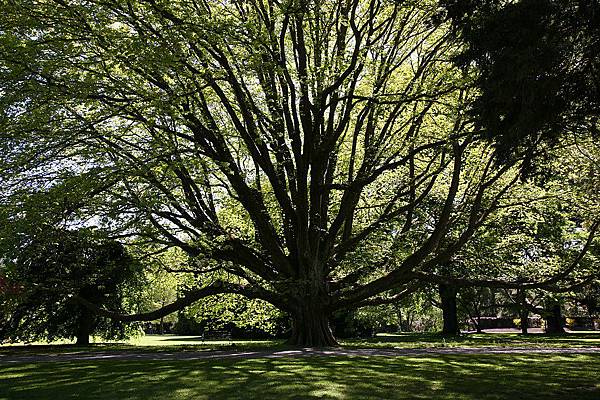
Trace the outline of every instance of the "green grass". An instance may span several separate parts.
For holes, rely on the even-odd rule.
[[[346,347],[396,348],[420,348],[443,347],[487,347],[491,346],[512,347],[589,347],[600,346],[600,332],[581,332],[558,335],[536,334],[522,335],[518,333],[497,333],[465,334],[454,337],[449,337],[433,333],[415,333],[381,334],[374,338],[362,340],[358,339],[343,341],[342,344]]]
[[[415,333],[381,334],[374,338],[364,339],[340,340],[341,346],[347,348],[407,348],[458,347],[487,347],[491,346],[514,347],[583,347],[600,346],[600,332],[583,332],[560,335],[533,334],[525,336],[515,333],[501,333],[467,334],[455,337],[447,337],[432,333]],[[215,350],[259,350],[263,349],[280,350],[290,348],[285,345],[283,340],[214,340],[202,341],[199,336],[153,335],[147,335],[124,342],[95,343],[89,347],[79,347],[64,341],[50,344],[43,343],[8,345],[0,345],[0,354],[15,353],[26,354],[66,352],[113,351],[158,352]]]
[[[55,362],[19,364],[0,366],[0,400],[27,399],[162,399],[262,399],[449,399],[574,399],[583,400],[600,398],[600,355],[429,355],[421,357],[316,357],[277,359],[170,361],[137,361]]]
[[[38,354],[70,352],[118,351],[151,352],[193,351],[212,350],[268,349],[286,348],[283,344],[284,340],[208,340],[204,341],[198,336],[154,335],[146,335],[123,342],[104,342],[97,340],[89,346],[76,346],[73,342],[63,341],[50,343],[38,342],[26,344],[21,343],[0,345],[0,354]]]
[[[242,340],[238,339],[230,340],[202,340],[202,336],[158,335],[145,335],[140,337],[131,339],[126,343],[138,346],[209,346],[229,346],[233,345],[240,346],[260,346],[267,347],[275,345],[282,342],[281,340]]]

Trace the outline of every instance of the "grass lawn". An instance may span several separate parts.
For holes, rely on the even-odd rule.
[[[504,355],[430,355],[419,357],[317,357],[272,359],[172,361],[138,361],[52,362],[0,365],[0,400],[33,399],[212,399],[407,399],[561,399],[596,400],[600,398],[600,355]]]
[[[516,333],[489,333],[477,334],[473,333],[452,337],[447,337],[434,333],[414,333],[380,334],[373,338],[365,339],[341,339],[340,344],[347,348],[422,348],[439,347],[474,347],[497,346],[532,347],[575,347],[600,346],[600,332],[589,331],[585,332],[569,333],[562,335],[531,334],[526,336]],[[182,346],[187,349],[200,348],[228,347],[255,348],[266,348],[285,347],[282,340],[218,340],[202,341],[200,337],[194,336],[156,335],[147,335],[129,341],[128,343],[138,347],[163,347]]]
[[[50,343],[46,342],[21,343],[11,344],[0,344],[0,354],[13,353],[23,354],[28,353],[48,353],[82,351],[88,352],[99,351],[109,351],[113,350],[142,352],[173,351],[187,351],[235,349],[273,349],[283,347],[283,340],[204,340],[199,336],[157,335],[145,335],[120,342],[104,342],[99,338],[95,338],[90,346],[76,346],[73,341],[62,340]]]
[[[515,333],[503,333],[465,334],[455,337],[446,337],[433,333],[415,333],[381,334],[374,338],[362,339],[340,340],[341,346],[347,348],[407,348],[456,347],[486,347],[490,346],[517,347],[600,347],[600,332],[585,332],[569,333],[562,335],[531,334],[526,336]],[[113,350],[142,352],[220,350],[236,350],[285,349],[290,347],[285,345],[283,340],[210,340],[204,341],[198,336],[154,335],[146,335],[123,342],[113,342],[103,343],[99,341],[88,347],[77,347],[67,341],[53,343],[11,344],[0,345],[0,354],[13,353],[44,353],[88,351],[108,351]]]
[[[342,344],[346,347],[398,348],[458,347],[486,347],[490,346],[513,347],[593,347],[600,346],[600,331],[588,331],[586,332],[572,332],[559,335],[537,334],[522,335],[518,333],[483,333],[479,334],[471,333],[453,337],[445,337],[439,334],[431,333],[416,333],[380,334],[374,338],[362,340],[358,339],[343,341]]]

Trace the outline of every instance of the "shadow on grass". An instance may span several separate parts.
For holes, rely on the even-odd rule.
[[[566,356],[548,355],[510,355],[476,356],[440,355],[438,356],[390,358],[338,357],[316,357],[285,359],[263,359],[204,361],[105,361],[95,362],[19,364],[0,368],[0,399],[48,399],[56,397],[63,399],[187,399],[368,399],[524,399],[600,399],[600,357],[589,355]]]
[[[600,333],[592,333],[539,334],[531,334],[525,335],[513,333],[471,333],[454,336],[449,336],[436,333],[404,333],[379,335],[373,338],[344,340],[344,345],[351,347],[369,346],[374,347],[404,347],[402,348],[459,346],[474,347],[497,346],[531,346],[558,347],[581,346],[600,346]]]
[[[216,350],[230,350],[234,349],[241,350],[276,350],[289,348],[289,346],[284,346],[283,341],[279,341],[215,340],[206,340],[203,342],[199,340],[195,343],[187,337],[183,338],[172,337],[174,338],[161,338],[160,342],[152,344],[120,343],[109,342],[105,343],[94,343],[87,346],[81,346],[73,344],[44,344],[6,345],[0,346],[0,354],[21,355],[44,354],[64,353],[99,352],[111,351],[120,352],[170,352],[193,351]]]
[[[364,339],[352,339],[340,340],[341,347],[352,348],[419,348],[442,347],[478,347],[497,346],[520,347],[582,347],[589,346],[600,347],[600,333],[568,333],[561,335],[554,335],[536,334],[524,335],[512,333],[489,333],[479,334],[471,333],[458,336],[445,336],[433,333],[405,333],[380,335],[374,338]],[[73,344],[52,344],[6,345],[0,346],[0,354],[37,354],[110,351],[130,352],[169,352],[215,350],[284,350],[293,349],[282,340],[259,340],[255,341],[241,340],[207,340],[203,342],[201,336],[163,336],[152,339],[152,344],[146,343],[95,343],[88,346],[80,346]]]

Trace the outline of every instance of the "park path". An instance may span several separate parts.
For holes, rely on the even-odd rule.
[[[531,347],[448,347],[444,348],[436,347],[437,348],[391,349],[379,349],[309,348],[286,350],[234,351],[221,350],[217,351],[149,352],[121,351],[110,351],[34,354],[0,353],[0,365],[16,363],[88,361],[113,360],[125,361],[150,360],[163,361],[184,360],[237,359],[297,357],[318,356],[335,356],[368,357],[377,356],[390,357],[413,356],[427,356],[439,354],[449,354],[453,355],[470,354],[474,355],[499,354],[600,354],[600,347],[541,348]]]

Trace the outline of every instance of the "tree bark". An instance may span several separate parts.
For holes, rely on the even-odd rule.
[[[459,333],[457,313],[457,289],[453,286],[445,284],[439,284],[439,293],[441,301],[441,306],[443,314],[443,327],[442,334],[447,335],[456,335]]]
[[[545,330],[546,333],[565,333],[563,326],[563,320],[561,310],[560,303],[556,302],[552,302],[547,309],[547,311],[544,316],[544,319],[546,323]]]
[[[481,333],[483,332],[481,326],[481,315],[478,315],[476,318],[476,331],[477,333]]]
[[[330,327],[328,315],[319,307],[312,306],[306,306],[301,311],[292,315],[292,333],[287,343],[295,346],[312,347],[322,347],[337,346],[338,344],[334,336]]]
[[[92,332],[93,319],[94,317],[91,311],[83,307],[81,307],[80,315],[78,319],[78,324],[76,334],[76,345],[81,346],[88,346],[90,343],[90,336]]]
[[[401,332],[403,331],[403,324],[402,313],[400,308],[397,309],[398,325],[398,331]]]
[[[524,336],[528,334],[528,324],[529,312],[527,309],[523,308],[520,311],[519,315],[520,319],[520,326],[521,332]]]
[[[517,296],[518,296],[518,300],[520,304],[519,315],[521,332],[524,336],[528,334],[528,325],[529,311],[527,301],[527,294],[525,290],[519,290]]]

